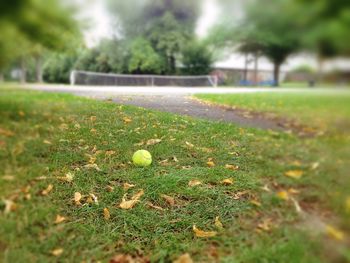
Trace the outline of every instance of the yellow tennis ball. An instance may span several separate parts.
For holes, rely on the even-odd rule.
[[[132,159],[133,163],[137,166],[141,166],[144,167],[149,166],[152,162],[152,158],[151,153],[146,150],[137,150],[133,155]]]

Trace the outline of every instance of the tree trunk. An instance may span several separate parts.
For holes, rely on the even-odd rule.
[[[43,78],[42,63],[42,59],[40,55],[38,55],[38,57],[37,55],[35,59],[36,67],[36,82],[41,83],[43,82]]]
[[[258,82],[258,65],[259,55],[256,53],[254,57],[254,85],[257,86]]]
[[[20,63],[21,70],[20,77],[20,82],[21,84],[25,84],[26,82],[26,65],[25,60],[22,56]]]
[[[4,81],[4,75],[1,71],[0,73],[0,83],[3,83]]]
[[[243,81],[246,82],[247,82],[248,68],[248,55],[249,54],[245,53],[245,64],[243,76]]]
[[[273,71],[274,77],[274,86],[277,87],[279,86],[279,81],[280,69],[280,65],[282,64],[278,63],[274,63],[274,73]]]
[[[171,73],[175,73],[176,69],[176,61],[174,55],[170,55],[169,61],[170,63],[169,68],[170,66],[170,71]]]

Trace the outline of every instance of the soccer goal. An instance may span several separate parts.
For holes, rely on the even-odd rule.
[[[71,85],[79,85],[102,86],[163,86],[186,87],[201,87],[210,86],[217,87],[217,77],[208,75],[202,76],[174,76],[152,75],[132,75],[122,74],[102,73],[92,72],[73,70],[70,76],[70,81]]]

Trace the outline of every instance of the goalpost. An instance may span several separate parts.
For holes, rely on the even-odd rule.
[[[80,85],[103,86],[167,86],[190,87],[201,87],[208,86],[217,87],[217,76],[203,75],[205,76],[174,76],[152,75],[133,75],[121,74],[103,73],[73,70],[70,75],[70,81],[71,85]]]

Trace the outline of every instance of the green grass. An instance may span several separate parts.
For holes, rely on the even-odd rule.
[[[153,262],[171,262],[184,253],[189,253],[196,262],[326,262],[332,260],[322,244],[327,241],[338,258],[350,253],[344,249],[345,241],[332,241],[323,233],[315,233],[308,228],[303,228],[304,220],[296,211],[291,201],[282,201],[276,197],[276,192],[292,187],[300,191],[295,197],[305,211],[316,215],[326,222],[337,226],[346,233],[349,229],[346,223],[349,218],[344,209],[348,180],[345,176],[349,154],[347,145],[349,138],[345,136],[301,139],[294,135],[253,129],[244,129],[230,124],[200,120],[128,106],[120,106],[110,102],[101,102],[67,95],[32,92],[1,87],[0,92],[0,175],[0,199],[11,200],[18,206],[13,212],[0,214],[0,262],[107,262],[116,254],[129,254],[135,257],[147,257]],[[137,185],[127,191],[129,197],[141,188],[146,193],[131,211],[118,208],[124,194],[123,182]],[[150,167],[138,168],[130,162],[133,152],[143,147],[152,153],[154,161]],[[85,195],[92,193],[98,197],[99,204],[75,205],[73,199],[75,191]],[[218,235],[211,238],[195,237],[192,230],[194,223],[198,228],[208,231],[218,231]],[[282,175],[290,169],[300,169],[304,171],[303,177],[298,181]],[[95,162],[101,170],[83,168],[92,157],[97,158]],[[69,183],[56,179],[70,172],[75,174],[74,180]],[[162,193],[175,198],[175,206],[169,206],[162,197]],[[154,145],[137,145],[155,137],[163,140]],[[46,197],[40,194],[50,183],[55,187]],[[256,231],[259,224],[268,220],[270,229]],[[188,182],[195,179],[202,181],[203,185],[189,188]],[[214,221],[218,215],[224,226],[222,230],[215,228]],[[62,224],[55,224],[54,220],[58,214],[67,218]],[[51,255],[51,251],[57,248],[63,248],[63,253],[58,257]],[[221,185],[220,180],[234,178],[233,185]],[[112,217],[108,220],[104,220],[103,208],[108,208]],[[235,172],[225,168],[226,164],[238,165],[239,169]],[[146,202],[162,207],[163,211],[150,208]],[[209,168],[206,163],[212,157],[216,167]],[[261,208],[252,204],[251,200],[260,200]],[[237,200],[237,192],[249,191]],[[310,169],[314,162],[320,163],[318,169]],[[115,151],[115,155],[107,156],[105,151]],[[271,192],[260,189],[267,184]],[[131,123],[125,123],[124,117],[131,119]],[[113,191],[107,191],[107,186],[113,186]]]
[[[260,112],[272,113],[274,116],[291,119],[301,123],[313,126],[322,130],[341,130],[350,131],[350,123],[349,119],[350,113],[350,92],[339,92],[319,94],[315,92],[301,93],[295,92],[291,93],[278,92],[274,93],[262,93],[240,94],[225,94],[221,95],[211,94],[200,94],[195,96],[206,101],[237,107],[243,109]]]

